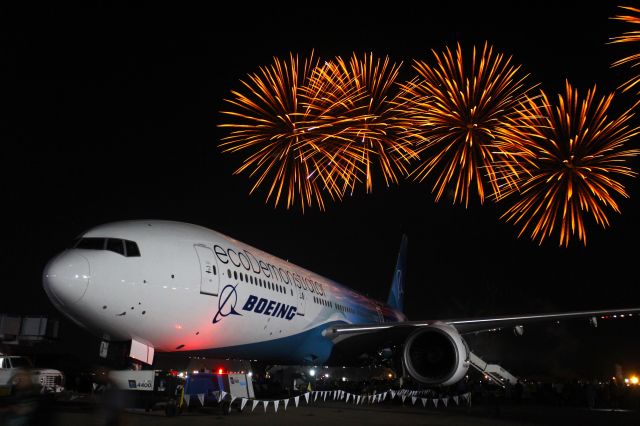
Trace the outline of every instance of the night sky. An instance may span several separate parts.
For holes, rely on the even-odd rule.
[[[419,7],[393,2],[378,10],[369,3],[350,6],[312,2],[284,8],[272,2],[257,9],[237,1],[220,9],[181,6],[110,7],[10,10],[2,12],[2,99],[4,103],[2,157],[3,231],[1,312],[59,316],[42,289],[41,274],[46,261],[67,246],[80,233],[100,223],[128,219],[164,219],[190,222],[220,231],[381,300],[385,301],[402,233],[410,238],[405,309],[410,319],[450,318],[638,306],[637,253],[640,180],[622,179],[632,198],[619,200],[623,215],[610,213],[611,228],[603,229],[587,220],[588,246],[573,240],[568,249],[557,247],[557,235],[540,246],[525,237],[517,239],[517,228],[498,219],[506,206],[474,202],[467,208],[445,199],[436,204],[429,185],[406,181],[392,188],[376,185],[372,194],[360,192],[328,206],[326,211],[275,208],[264,203],[265,192],[248,195],[251,182],[246,175],[232,176],[242,157],[221,153],[216,144],[226,134],[216,126],[226,120],[219,112],[241,78],[289,52],[308,54],[312,49],[323,58],[367,52],[404,62],[402,79],[412,78],[411,59],[431,59],[430,50],[461,42],[464,47],[487,42],[508,55],[550,94],[562,90],[566,79],[583,92],[597,83],[600,94],[611,91],[629,75],[629,69],[611,69],[609,64],[629,50],[606,42],[630,27],[609,18],[616,14],[615,2],[467,2],[436,1]],[[605,321],[596,330],[581,321],[568,324],[528,327],[523,337],[517,338],[508,330],[498,335],[470,337],[471,348],[519,374],[611,375],[616,362],[626,370],[640,369],[639,320]],[[97,353],[97,342],[63,319],[61,335],[72,351]],[[636,100],[633,95],[618,95],[613,110],[620,112]]]

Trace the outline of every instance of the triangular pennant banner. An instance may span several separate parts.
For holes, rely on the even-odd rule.
[[[186,394],[185,396],[184,394],[184,400],[187,407],[189,406],[190,402],[191,396],[190,394]]]
[[[406,395],[402,395],[401,397],[402,401],[403,404],[406,398]]]
[[[382,401],[385,401],[387,396],[388,392],[384,392],[382,395]]]
[[[220,397],[219,402],[223,400],[224,400],[224,399],[227,394],[225,391],[221,391],[220,393]]]
[[[348,402],[351,395],[350,393],[346,393],[346,397],[345,402]]]
[[[265,413],[266,413],[268,405],[269,405],[269,401],[267,400],[263,400],[265,401],[262,401],[264,406],[264,409]]]
[[[445,407],[447,407],[448,403],[448,399],[450,398],[446,397],[444,398],[442,398],[443,404],[444,402]]]
[[[238,398],[234,396],[231,396],[231,400],[229,404],[230,406],[234,401],[236,399]]]
[[[391,395],[391,399],[394,399],[396,395],[396,392],[392,390],[390,391]]]
[[[307,404],[309,403],[309,392],[308,392],[304,394]]]
[[[257,400],[253,400],[252,403],[252,411],[251,409],[252,413],[256,407],[259,403],[261,401]]]
[[[356,405],[360,403],[361,397],[362,396],[357,396]]]
[[[274,407],[276,414],[278,409],[279,403],[280,401],[278,400],[273,401],[274,403]]]
[[[197,394],[197,396],[199,400],[201,405],[204,406],[204,394]]]
[[[427,402],[427,398],[421,398],[422,404],[423,402],[423,407],[426,407]]]
[[[327,393],[329,392],[323,392],[323,400],[326,401]]]
[[[435,407],[437,408],[438,404],[438,399],[432,399],[433,402]]]
[[[242,411],[248,400],[247,398],[242,398],[241,401],[240,411]]]
[[[299,396],[295,396],[297,397],[294,397],[295,406],[298,407],[299,401]]]
[[[217,402],[220,402],[220,398],[219,397],[220,393],[219,391],[215,391],[212,393]]]
[[[417,397],[413,396],[412,398],[411,396],[412,402],[412,403],[414,406],[417,399]]]
[[[284,406],[284,410],[286,411],[288,404],[290,400],[289,399],[285,399],[284,401],[283,399]]]
[[[456,404],[457,405],[459,404],[458,400],[458,396],[453,396],[452,398],[453,400]]]

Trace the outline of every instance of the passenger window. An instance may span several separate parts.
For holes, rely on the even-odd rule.
[[[110,239],[107,239],[106,250],[114,252],[123,256],[125,255],[125,251],[123,241],[124,240],[108,238]]]
[[[140,257],[141,255],[137,243],[128,240],[124,240],[126,249],[126,256],[129,257]]]

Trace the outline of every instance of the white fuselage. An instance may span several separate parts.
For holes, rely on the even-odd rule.
[[[198,351],[222,356],[258,359],[277,359],[283,363],[324,362],[331,353],[331,342],[322,336],[322,330],[333,323],[350,324],[405,320],[402,314],[332,281],[219,233],[196,225],[165,221],[126,221],[98,226],[83,234],[79,243],[51,260],[45,269],[43,279],[45,290],[56,307],[73,320],[105,340],[120,341],[136,339],[160,351]]]

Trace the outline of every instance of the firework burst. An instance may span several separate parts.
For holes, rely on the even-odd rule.
[[[514,189],[507,195],[516,194],[516,202],[500,217],[521,227],[519,236],[530,230],[531,239],[541,242],[559,229],[559,245],[567,247],[571,238],[575,236],[586,245],[587,240],[584,219],[589,213],[598,224],[605,228],[610,224],[606,214],[607,207],[619,213],[619,207],[613,196],[629,197],[623,185],[616,179],[623,176],[637,176],[627,164],[632,156],[636,156],[640,150],[626,148],[627,142],[640,131],[637,127],[632,127],[629,123],[633,115],[628,110],[613,120],[607,117],[607,113],[613,99],[613,93],[597,99],[595,85],[582,100],[577,92],[567,81],[565,95],[559,94],[557,106],[552,104],[543,90],[538,98],[528,98],[518,110],[519,131],[511,150],[520,163],[529,165],[529,173],[520,175],[517,179],[518,190]]]
[[[407,166],[411,159],[417,158],[417,155],[402,135],[407,132],[407,122],[402,118],[401,92],[394,90],[400,86],[396,83],[402,64],[390,62],[389,57],[375,59],[372,54],[365,54],[359,57],[354,53],[348,62],[339,57],[316,69],[309,85],[317,93],[328,93],[341,94],[339,116],[332,116],[323,110],[316,115],[330,121],[322,127],[324,135],[316,149],[341,172],[337,174],[342,180],[342,192],[353,192],[356,183],[365,181],[367,192],[371,192],[373,185],[373,169],[379,169],[387,186],[393,183],[398,183],[398,175],[408,174]],[[335,111],[336,99],[331,99],[330,108]]]
[[[308,129],[314,127],[313,119],[305,93],[304,87],[318,62],[312,55],[301,64],[298,57],[291,54],[288,62],[274,57],[274,63],[270,66],[261,67],[259,72],[248,75],[248,80],[241,82],[246,92],[232,91],[234,98],[225,100],[236,109],[221,112],[231,117],[233,123],[219,125],[232,130],[229,135],[222,139],[220,146],[224,152],[250,151],[249,155],[234,173],[239,174],[247,170],[255,180],[250,192],[251,194],[262,184],[270,180],[267,201],[272,199],[276,207],[283,199],[288,209],[298,200],[303,209],[316,203],[320,209],[324,208],[323,185],[314,175],[315,167],[311,160],[305,157],[303,148],[314,136]]]
[[[250,152],[235,174],[248,171],[255,180],[251,193],[264,184],[269,185],[267,202],[272,200],[276,206],[283,200],[288,209],[298,200],[302,208],[316,204],[323,210],[325,206],[323,193],[327,193],[333,200],[342,198],[347,191],[352,193],[357,182],[366,181],[367,192],[372,190],[372,168],[379,167],[387,184],[398,181],[397,175],[407,173],[406,163],[415,156],[408,143],[401,140],[397,133],[407,130],[400,122],[396,101],[397,95],[390,94],[398,76],[400,65],[390,63],[389,58],[374,60],[372,55],[359,58],[355,55],[347,63],[340,58],[322,63],[312,57],[300,64],[298,58],[292,55],[287,63],[276,58],[271,66],[260,68],[259,73],[249,74],[247,81],[242,81],[244,92],[232,91],[234,98],[225,100],[235,108],[221,112],[232,118],[234,122],[220,125],[231,130],[220,145],[224,152]]]
[[[625,32],[619,36],[611,38],[611,43],[636,43],[640,42],[640,9],[626,6],[618,6],[628,12],[629,14],[618,15],[612,18],[635,26],[635,30]],[[636,53],[615,61],[612,65],[612,67],[616,67],[624,65],[628,65],[633,69],[637,70],[640,65],[640,53]],[[640,81],[640,74],[636,74],[620,85],[619,88],[624,92],[625,92],[635,87]]]
[[[525,86],[526,75],[520,75],[520,66],[513,65],[510,57],[506,57],[485,43],[481,52],[474,47],[471,55],[465,60],[459,43],[454,53],[447,47],[443,53],[432,51],[435,61],[434,67],[420,60],[414,61],[414,68],[419,74],[420,79],[404,86],[409,100],[407,115],[411,117],[414,128],[411,138],[418,140],[417,149],[422,159],[410,175],[421,182],[432,174],[437,174],[433,188],[437,202],[449,187],[453,186],[453,202],[464,202],[467,207],[474,187],[482,204],[486,191],[492,191],[489,195],[498,196],[502,187],[513,185],[512,176],[518,172],[511,168],[514,162],[504,160],[495,145],[511,135],[509,116],[530,88]],[[510,170],[504,174],[503,167]]]

